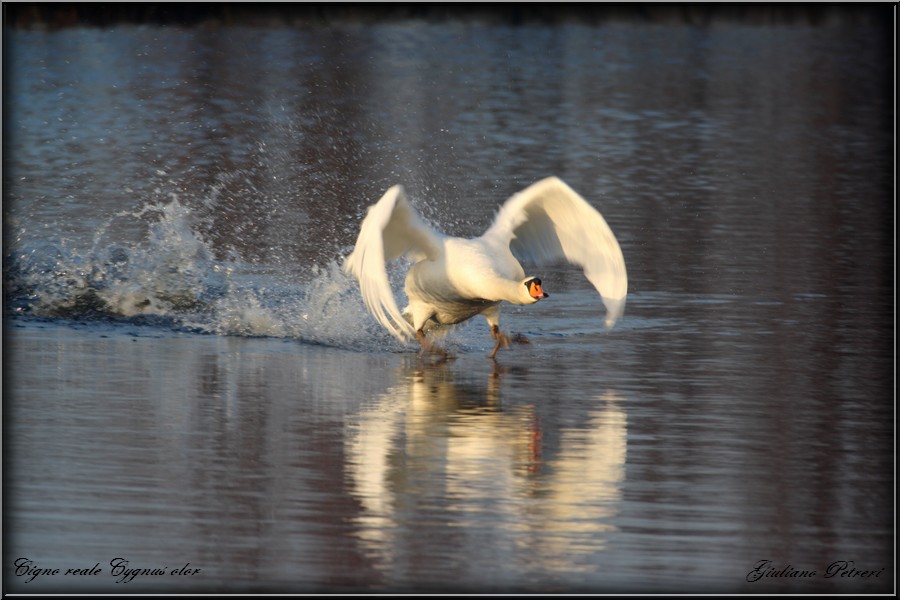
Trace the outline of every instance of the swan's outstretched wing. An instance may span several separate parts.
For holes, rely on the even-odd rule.
[[[582,267],[586,276],[600,294],[607,309],[606,326],[610,327],[623,315],[627,286],[627,275],[623,256],[616,238],[601,215],[566,184],[556,177],[550,177],[534,184],[510,198],[502,207],[484,237],[499,243],[508,243],[513,254],[520,260],[540,265],[563,259]]]
[[[344,270],[359,279],[362,297],[368,310],[390,332],[401,340],[415,337],[415,332],[399,311],[389,282],[386,267],[387,263],[407,254],[417,261],[425,258],[436,260],[441,251],[440,237],[426,225],[409,203],[402,186],[396,185],[389,189],[377,203],[369,207],[367,216],[363,219],[354,251],[345,259]]]

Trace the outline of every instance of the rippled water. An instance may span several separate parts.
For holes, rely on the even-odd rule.
[[[864,26],[505,26],[410,21],[366,26],[194,29],[147,27],[5,32],[4,296],[5,584],[7,591],[191,591],[882,592],[893,590],[893,228],[890,41],[880,28]],[[379,328],[338,266],[355,238],[364,209],[391,185],[402,182],[425,217],[451,235],[477,235],[507,196],[551,173],[562,177],[601,211],[622,244],[630,279],[625,318],[607,332],[600,300],[577,270],[561,266],[541,274],[552,297],[536,306],[506,308],[503,325],[531,340],[486,360],[492,341],[482,321],[464,324],[444,340],[458,358],[444,365],[426,363]],[[113,573],[115,558],[164,575]],[[99,575],[65,575],[65,569],[95,566]],[[188,563],[200,573],[168,575]]]

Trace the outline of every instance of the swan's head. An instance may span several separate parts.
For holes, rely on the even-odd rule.
[[[526,303],[534,303],[544,298],[550,297],[548,296],[550,295],[543,291],[541,279],[536,277],[532,277],[522,281],[527,294],[524,298]]]

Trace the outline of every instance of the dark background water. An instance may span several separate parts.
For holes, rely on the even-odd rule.
[[[185,8],[6,7],[4,54],[4,584],[8,591],[80,590],[460,591],[886,592],[893,587],[893,82],[889,7],[729,8],[551,9],[547,6],[448,14],[407,7],[379,13],[361,8]],[[602,305],[577,270],[561,266],[542,275],[554,301],[504,312],[506,326],[533,339],[492,362],[484,358],[492,343],[482,323],[467,324],[448,338],[459,358],[448,365],[425,365],[377,328],[335,263],[352,246],[363,209],[394,183],[403,183],[427,219],[454,235],[477,235],[508,195],[551,173],[560,176],[601,211],[621,243],[631,279],[625,319],[609,332],[602,327]],[[202,574],[180,578],[145,576],[117,585],[107,562],[118,556],[139,568],[195,566]],[[97,578],[17,577],[12,561],[21,556],[47,567],[102,566]],[[817,575],[746,580],[759,560]],[[835,560],[880,573],[866,579],[824,575]]]

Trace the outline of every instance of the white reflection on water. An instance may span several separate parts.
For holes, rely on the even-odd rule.
[[[416,521],[435,518],[426,507],[429,496],[439,502],[449,525],[471,532],[489,522],[513,559],[541,565],[542,570],[566,572],[596,570],[595,552],[608,549],[607,533],[617,530],[611,520],[619,511],[625,474],[627,417],[618,394],[609,390],[600,394],[582,427],[563,429],[557,452],[544,457],[543,428],[532,402],[504,406],[497,372],[488,377],[482,389],[470,382],[459,383],[452,368],[418,368],[361,410],[352,432],[345,438],[349,487],[361,504],[356,533],[364,547],[387,568],[396,562],[396,553],[405,550],[402,537],[416,528]],[[477,536],[465,545],[477,543]]]
[[[621,487],[625,477],[627,414],[620,406],[620,397],[613,392],[605,392],[596,399],[600,405],[590,414],[585,429],[570,429],[563,432],[562,453],[552,464],[555,476],[544,484],[538,511],[545,519],[533,519],[527,523],[537,528],[536,533],[548,532],[552,536],[543,538],[542,553],[546,562],[551,568],[570,569],[571,564],[557,563],[555,557],[571,553],[574,545],[603,550],[607,545],[603,534],[616,529],[608,520],[617,514],[622,498]],[[591,565],[581,564],[580,569],[588,569]]]

